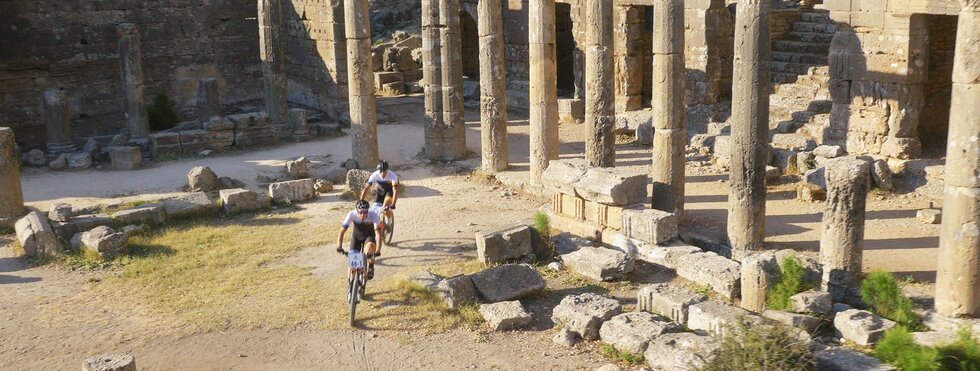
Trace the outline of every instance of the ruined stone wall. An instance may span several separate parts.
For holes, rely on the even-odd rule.
[[[15,128],[20,142],[36,145],[44,143],[44,126],[41,119],[42,91],[54,87],[64,87],[68,101],[75,138],[96,134],[116,133],[123,125],[123,93],[117,53],[117,25],[121,23],[137,23],[141,36],[147,97],[150,101],[158,94],[167,94],[177,105],[183,118],[192,118],[199,78],[210,77],[217,78],[223,104],[228,104],[260,97],[262,92],[258,55],[257,6],[255,2],[217,0],[205,2],[185,0],[107,1],[87,0],[63,1],[45,0],[0,0],[0,12],[3,16],[3,30],[0,34],[0,123]]]
[[[347,111],[347,79],[346,44],[344,30],[344,12],[342,0],[285,0],[283,4],[284,24],[283,37],[286,56],[286,71],[289,85],[288,92],[289,101],[324,111],[329,116],[333,118],[339,117],[339,112]]]

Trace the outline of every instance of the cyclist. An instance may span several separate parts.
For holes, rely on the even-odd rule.
[[[397,187],[399,183],[398,177],[393,171],[389,170],[389,165],[387,161],[382,160],[378,163],[376,172],[372,173],[364,187],[360,196],[362,200],[366,199],[371,187],[375,186],[377,190],[373,206],[379,213],[383,212],[385,216],[392,218],[392,210],[396,208],[396,204],[398,197]],[[381,256],[380,247],[376,255]]]
[[[381,234],[382,228],[380,217],[377,212],[370,210],[370,206],[366,200],[358,200],[355,205],[355,210],[348,213],[342,223],[337,242],[337,251],[343,253],[342,243],[347,229],[353,224],[354,228],[349,249],[352,251],[359,251],[366,250],[366,255],[368,262],[367,279],[372,279],[374,275],[374,258],[382,242]]]

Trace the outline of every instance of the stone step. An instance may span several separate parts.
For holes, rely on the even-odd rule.
[[[829,44],[814,43],[795,41],[790,41],[780,40],[772,43],[772,51],[805,53],[810,54],[820,54],[825,55],[829,54]]]
[[[801,76],[795,74],[789,73],[775,72],[771,72],[770,77],[770,81],[775,84],[791,84],[797,82]]]
[[[790,83],[792,84],[780,84],[776,90],[776,94],[786,97],[790,97],[804,99],[808,101],[817,95],[817,93],[820,87],[809,84]]]
[[[792,52],[772,52],[771,57],[772,61],[783,62],[804,63],[818,65],[828,65],[828,56],[823,54],[811,54]]]
[[[805,22],[822,23],[833,23],[829,16],[829,12],[825,11],[809,11],[801,13],[801,21]]]
[[[837,32],[838,28],[837,24],[833,23],[807,22],[795,22],[793,25],[793,31],[808,32],[816,32],[832,34]]]
[[[834,36],[834,33],[808,32],[797,31],[793,31],[786,34],[783,38],[783,40],[798,41],[820,43],[830,44]]]
[[[816,143],[810,136],[793,132],[792,134],[776,134],[772,136],[772,147],[799,151],[811,151],[816,147]]]
[[[814,116],[818,114],[817,112],[807,111],[796,111],[791,114],[793,121],[801,124],[809,122]]]
[[[789,73],[794,73],[798,75],[808,75],[811,68],[816,66],[809,64],[796,63],[788,62],[770,62],[770,69],[772,72]]]

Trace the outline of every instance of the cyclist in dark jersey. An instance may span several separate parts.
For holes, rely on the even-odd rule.
[[[352,225],[354,227],[349,249],[352,251],[365,251],[368,262],[367,278],[372,279],[374,275],[374,263],[375,254],[378,250],[383,240],[381,236],[382,227],[380,217],[377,212],[370,210],[370,206],[367,201],[362,200],[358,200],[355,205],[355,210],[348,213],[342,223],[337,242],[337,251],[343,253],[342,245],[345,234],[348,228]]]
[[[397,187],[399,183],[398,177],[393,171],[389,170],[389,165],[387,161],[381,160],[377,166],[377,170],[371,174],[361,193],[361,200],[366,199],[372,186],[376,187],[377,191],[375,197],[372,207],[373,211],[391,218],[392,216],[392,211],[395,207],[398,197]],[[377,252],[377,256],[381,255],[380,246]]]

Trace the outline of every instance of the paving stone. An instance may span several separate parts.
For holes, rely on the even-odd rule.
[[[561,256],[565,265],[575,272],[588,278],[599,281],[612,281],[625,279],[633,270],[635,265],[632,257],[624,253],[619,251],[601,247],[582,246],[576,251]]]
[[[161,204],[166,212],[168,220],[176,220],[213,215],[218,212],[218,206],[203,192],[192,192],[161,201]]]
[[[489,265],[519,259],[524,256],[532,253],[532,235],[530,227],[525,224],[514,224],[488,231],[476,232],[476,238],[478,259],[485,264]]]
[[[662,334],[684,332],[683,326],[656,315],[646,312],[632,312],[616,315],[601,325],[599,334],[602,341],[622,352],[627,352],[638,355],[642,355],[650,341]]]
[[[686,324],[688,319],[689,307],[694,304],[707,300],[706,296],[698,294],[684,288],[664,283],[644,286],[637,292],[637,310],[650,312],[664,316],[678,323]]]
[[[272,183],[268,185],[269,196],[276,202],[282,203],[291,202],[301,202],[313,199],[316,195],[314,188],[314,180],[308,178],[304,179]]]
[[[475,288],[485,302],[492,303],[518,299],[539,292],[545,288],[546,283],[539,273],[531,266],[527,264],[506,264],[473,274],[471,278]]]
[[[886,331],[896,326],[895,322],[883,318],[867,311],[854,309],[849,309],[836,314],[833,321],[838,333],[843,339],[865,346],[872,345],[882,338]]]
[[[649,342],[644,357],[649,367],[656,371],[693,371],[700,370],[705,364],[711,360],[712,355],[719,346],[717,341],[711,337],[690,333],[671,333],[657,337]]]
[[[479,298],[471,278],[466,275],[459,275],[440,280],[436,286],[436,290],[443,301],[449,309],[454,309],[466,304],[479,302]]]
[[[677,269],[678,276],[701,285],[710,285],[712,289],[725,299],[732,299],[738,296],[740,289],[740,267],[739,263],[711,252],[705,252],[680,256]]]
[[[595,340],[599,338],[599,331],[602,323],[621,313],[622,308],[619,302],[614,299],[609,298],[592,293],[566,296],[553,310],[552,319],[556,324],[561,324],[570,331],[577,333],[582,338],[588,340]]]
[[[678,220],[676,214],[653,209],[624,209],[622,217],[622,225],[621,232],[627,236],[651,243],[656,244],[664,243],[678,236]]]
[[[503,331],[516,329],[525,327],[531,324],[532,320],[532,316],[526,312],[524,308],[519,301],[507,301],[480,305],[479,311],[492,330],[497,331]]]
[[[738,325],[739,321],[752,325],[761,324],[765,322],[762,317],[753,314],[743,309],[732,306],[716,300],[709,300],[690,305],[688,309],[688,313],[687,328],[695,331],[700,330],[708,334],[718,336],[723,336],[731,331],[732,328]]]
[[[829,293],[815,290],[809,290],[793,295],[790,299],[793,306],[793,311],[797,313],[809,313],[823,315],[830,315],[833,305],[831,296]]]
[[[167,219],[167,215],[165,210],[161,205],[147,204],[124,210],[119,211],[112,214],[111,218],[115,221],[122,224],[134,224],[138,225],[145,224],[155,226],[165,224]]]

